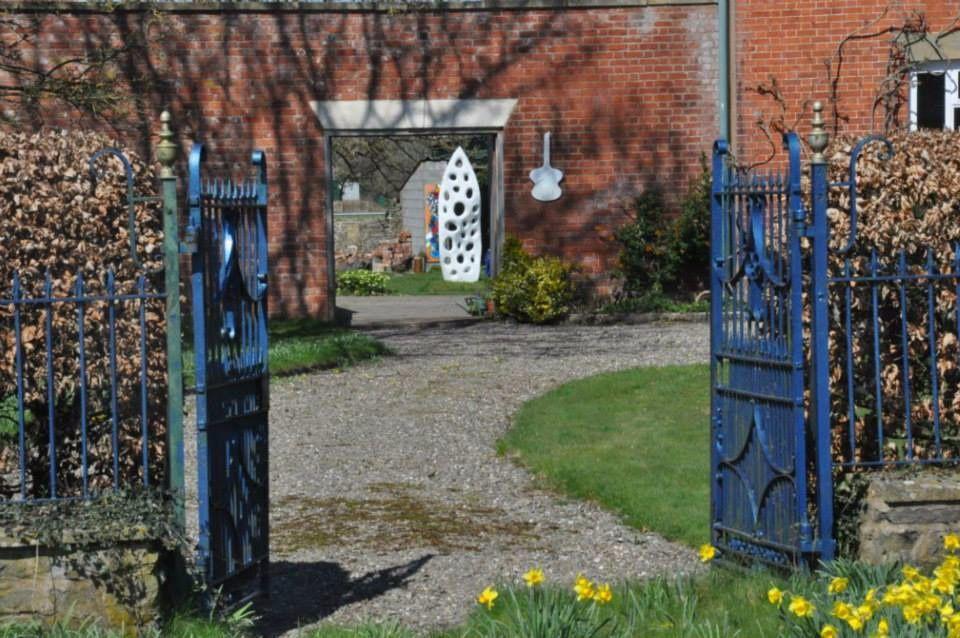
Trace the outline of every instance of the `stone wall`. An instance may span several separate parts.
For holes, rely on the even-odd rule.
[[[876,476],[870,481],[866,497],[866,509],[862,516],[859,528],[860,538],[860,560],[874,564],[888,563],[897,560],[916,565],[932,565],[942,558],[942,539],[945,534],[960,532],[960,481],[957,476],[928,473],[912,477],[894,476]]]
[[[0,538],[0,622],[41,620],[50,622],[68,617],[73,620],[92,618],[107,626],[129,630],[133,635],[137,627],[149,623],[157,617],[158,599],[162,578],[158,553],[151,543],[140,541],[123,542],[109,548],[95,547],[65,551],[25,544],[8,538]]]

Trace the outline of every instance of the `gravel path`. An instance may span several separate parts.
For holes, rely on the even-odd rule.
[[[600,372],[638,366],[708,361],[708,331],[705,323],[538,327],[485,322],[468,326],[382,329],[370,332],[390,346],[397,355],[346,370],[274,380],[271,393],[271,596],[260,626],[266,636],[297,636],[300,630],[325,619],[338,623],[399,621],[413,628],[426,629],[459,624],[473,608],[476,593],[490,583],[515,580],[529,566],[541,566],[552,581],[568,582],[580,571],[604,582],[697,570],[694,551],[626,526],[593,504],[568,500],[542,489],[527,472],[495,453],[495,444],[522,403],[561,383]]]

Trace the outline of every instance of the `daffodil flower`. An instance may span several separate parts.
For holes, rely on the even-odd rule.
[[[528,587],[534,587],[544,582],[545,578],[543,570],[538,568],[530,568],[522,577]]]
[[[477,598],[478,604],[486,606],[488,610],[493,608],[495,600],[498,598],[499,594],[494,588],[487,586],[480,594]]]

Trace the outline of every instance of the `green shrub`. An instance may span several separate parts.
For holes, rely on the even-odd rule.
[[[711,175],[707,167],[705,156],[701,156],[701,173],[681,201],[681,211],[679,217],[672,223],[667,252],[671,264],[670,271],[676,285],[683,290],[702,290],[707,288],[709,284],[710,229],[711,223]]]
[[[570,277],[571,267],[563,263],[559,258],[548,256],[533,258],[523,250],[518,240],[511,238],[506,241],[501,271],[492,282],[491,295],[499,314],[513,318],[520,322],[542,324],[560,320],[568,315],[573,298],[573,285]]]
[[[619,257],[620,273],[624,282],[624,293],[629,297],[669,291],[690,291],[704,289],[708,282],[709,243],[710,239],[710,197],[711,177],[706,165],[706,158],[701,157],[703,171],[680,202],[680,214],[671,220],[667,214],[662,192],[655,188],[641,194],[632,201],[631,221],[615,231],[615,238],[622,245]]]
[[[359,269],[341,272],[337,276],[337,294],[367,296],[386,294],[389,277],[386,273]]]
[[[615,238],[621,245],[619,260],[620,268],[624,283],[624,291],[629,297],[649,292],[661,292],[673,279],[670,262],[667,258],[667,245],[668,229],[663,198],[659,190],[651,189],[637,196],[632,203],[631,221],[615,231]]]

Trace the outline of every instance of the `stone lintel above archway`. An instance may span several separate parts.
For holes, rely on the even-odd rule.
[[[454,130],[503,129],[517,102],[516,98],[502,99],[431,99],[409,100],[351,100],[311,101],[310,105],[325,132],[346,131],[388,132],[393,131],[424,131],[433,129]]]

